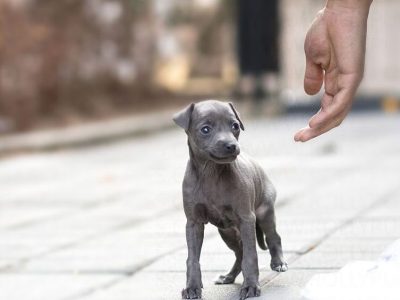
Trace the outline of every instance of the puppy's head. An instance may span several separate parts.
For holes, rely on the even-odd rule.
[[[189,138],[189,142],[194,155],[200,158],[213,161],[220,164],[229,163],[235,160],[240,152],[240,147],[238,141],[240,130],[245,130],[239,115],[232,104],[213,100],[208,100],[197,103],[193,103],[175,115],[173,119],[175,123],[185,130]]]

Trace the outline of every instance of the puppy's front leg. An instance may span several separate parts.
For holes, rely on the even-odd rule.
[[[241,288],[240,295],[240,300],[245,299],[249,297],[256,297],[260,295],[259,277],[258,260],[256,249],[255,228],[255,217],[245,220],[241,220],[240,227],[240,233],[242,241],[243,249],[242,272],[243,272],[244,282]]]
[[[204,234],[204,223],[198,223],[188,220],[186,226],[186,237],[188,250],[187,267],[187,279],[186,288],[182,292],[182,299],[201,299],[201,290],[202,286],[200,265],[199,261]]]

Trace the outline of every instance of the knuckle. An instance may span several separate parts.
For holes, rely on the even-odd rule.
[[[317,45],[317,47],[314,46],[316,46],[315,44],[312,48],[311,46],[306,48],[306,52],[307,56],[313,60],[313,61],[318,59],[319,58],[324,55],[324,51]]]
[[[305,53],[308,58],[316,64],[325,65],[330,56],[329,52],[329,48],[324,41],[311,37],[307,37],[308,41],[306,42],[305,49]]]

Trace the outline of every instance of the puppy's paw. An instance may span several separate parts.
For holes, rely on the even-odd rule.
[[[201,299],[202,295],[202,293],[201,288],[186,288],[182,290],[182,299]]]
[[[243,286],[240,291],[240,298],[238,299],[242,300],[246,299],[250,297],[256,297],[260,296],[261,290],[260,291],[260,287],[257,283],[257,285]]]
[[[288,264],[286,262],[279,260],[277,261],[271,261],[271,263],[270,265],[272,270],[276,271],[277,272],[284,272],[288,270]]]
[[[219,285],[220,284],[230,284],[234,283],[235,279],[234,277],[228,274],[226,275],[220,275],[214,282],[214,283]]]

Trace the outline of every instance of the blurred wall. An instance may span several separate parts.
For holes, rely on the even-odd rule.
[[[152,1],[132,0],[0,0],[0,132],[23,130],[48,122],[57,125],[93,118],[106,117],[132,109],[147,107],[149,98],[155,102],[168,94],[153,83],[152,76],[157,53],[154,16]]]
[[[383,94],[391,94],[400,95],[400,61],[399,57],[400,51],[400,1],[396,0],[374,0],[370,13],[367,43],[366,68],[364,82],[361,88],[363,92]]]

